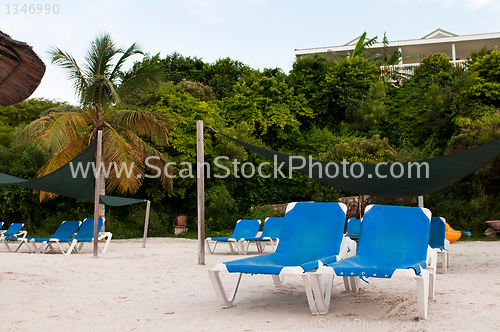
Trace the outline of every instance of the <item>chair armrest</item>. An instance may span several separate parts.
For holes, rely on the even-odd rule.
[[[23,230],[24,231],[21,231],[18,233],[14,235],[14,237],[21,238],[25,238],[27,234],[27,231]]]
[[[112,233],[110,232],[99,232],[98,240],[101,240],[112,237]]]

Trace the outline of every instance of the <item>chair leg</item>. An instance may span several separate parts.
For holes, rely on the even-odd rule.
[[[58,241],[58,243],[60,248],[63,253],[63,254],[67,255],[71,254],[74,250],[77,252],[79,251],[77,250],[76,249],[77,241],[75,240],[73,240],[67,252],[64,252],[63,248],[62,247]]]
[[[445,249],[444,253],[443,251],[443,261],[444,273],[446,273],[448,268],[450,264],[449,254],[449,250],[448,249]]]
[[[308,302],[311,312],[312,315],[319,315],[318,309],[317,309],[316,305],[316,301],[314,300],[314,296],[311,284],[311,282],[308,275],[304,274],[302,276],[304,284],[306,294]]]
[[[311,284],[314,296],[315,302],[316,307],[319,314],[327,314],[329,310],[331,295],[332,287],[334,276],[331,274],[311,274]]]
[[[106,239],[106,240],[104,248],[101,252],[103,253],[107,252],[107,250],[109,246],[110,242],[112,238],[112,233],[108,232],[103,232],[98,239],[101,240]]]
[[[26,244],[31,252],[32,253],[40,253],[40,251],[35,242],[30,241],[29,240]]]
[[[281,286],[283,283],[284,279],[284,275],[272,275],[273,282],[275,286]]]
[[[268,242],[270,242],[272,248],[272,252],[275,252],[276,250],[276,245],[274,240],[272,239]]]
[[[249,241],[240,240],[235,242],[236,249],[238,253],[239,254],[241,255],[246,254],[247,250],[248,252]],[[245,243],[247,246],[246,251],[245,248]]]
[[[350,277],[351,285],[351,290],[355,292],[357,292],[359,289],[359,282],[360,278],[358,277]]]
[[[8,240],[2,239],[2,241],[4,244],[6,248],[9,252],[12,252],[12,250],[8,244],[7,241]]]
[[[429,267],[425,269],[428,271],[429,275],[429,285],[428,296],[429,300],[434,300],[435,298],[435,292],[436,272],[436,267]]]
[[[351,288],[350,281],[349,277],[343,277],[344,286],[346,291],[351,291]]]
[[[53,246],[53,244],[54,242],[48,242],[45,248],[44,247],[43,253],[47,253],[47,249],[48,251],[50,248],[50,252],[55,253],[56,251],[56,250]],[[61,243],[58,241],[54,243],[56,243],[57,244],[62,254],[65,254],[65,252],[62,247]]]
[[[421,275],[415,277],[417,283],[418,315],[419,319],[426,319],[427,317],[428,302],[429,294],[429,270],[421,270]]]
[[[438,252],[435,250],[429,250],[428,253],[428,265],[426,268],[429,274],[429,293],[428,295],[429,299],[434,300],[435,290],[435,286],[437,270],[437,260]],[[445,264],[444,260],[442,264]]]
[[[27,246],[31,253],[33,253],[33,252],[29,246],[27,240],[25,239],[18,239],[18,241],[20,241],[19,245],[16,247],[15,252],[17,252],[22,246],[22,245],[26,243]]]
[[[346,291],[350,291],[357,292],[359,289],[359,278],[357,277],[343,277],[344,285]]]
[[[259,253],[263,253],[265,249],[265,244],[266,246],[265,242],[260,242],[259,241],[255,242],[256,244],[257,250]]]
[[[217,242],[215,241],[214,247],[212,251],[212,247],[211,249],[209,242],[211,241],[208,239],[205,240],[205,241],[207,249],[208,249],[208,253],[209,252],[212,254],[214,254],[216,246],[217,246]]]
[[[241,242],[240,245],[242,251],[243,252],[241,253],[246,255],[248,253],[250,242],[248,241],[239,241]]]
[[[220,304],[221,304],[222,308],[228,308],[232,307],[240,282],[242,275],[242,273],[239,274],[236,284],[229,300],[227,296],[223,286],[220,276],[220,271],[209,270],[209,275],[212,283]]]
[[[30,246],[33,253],[41,254],[44,250],[48,242],[47,241],[43,241],[39,248],[34,241],[31,241],[27,244],[32,246]]]

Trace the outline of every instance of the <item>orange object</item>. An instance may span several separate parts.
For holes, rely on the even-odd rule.
[[[445,223],[446,228],[445,231],[445,238],[451,243],[452,243],[458,240],[461,236],[461,231],[459,231],[452,229],[448,223]]]

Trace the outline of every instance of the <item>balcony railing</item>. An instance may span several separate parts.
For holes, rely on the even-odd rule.
[[[410,64],[401,64],[389,66],[385,66],[381,67],[381,76],[394,76],[394,74],[404,77],[411,77],[414,73],[414,69],[421,64],[419,63],[414,63]],[[455,66],[461,68],[465,70],[467,68],[466,64],[466,60],[457,60],[453,61],[449,61]]]

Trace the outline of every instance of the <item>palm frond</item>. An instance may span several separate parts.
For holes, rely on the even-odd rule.
[[[85,70],[85,75],[89,83],[87,88],[82,97],[82,105],[89,108],[95,108],[99,109],[108,107],[111,104],[118,101],[119,99],[116,93],[112,92],[116,90],[115,86],[119,83],[119,79],[114,79],[110,76],[113,64],[112,60],[115,55],[123,52],[123,50],[117,48],[111,38],[108,34],[104,34],[97,37],[91,44],[90,48],[87,50]],[[113,88],[109,89],[111,85]]]
[[[111,167],[112,170],[106,180],[106,185],[109,190],[116,188],[121,192],[125,194],[131,193],[135,193],[140,186],[144,177],[144,173],[143,152],[137,149],[137,147],[131,144],[112,127],[108,126],[103,129],[103,159],[105,167]],[[121,168],[124,171],[120,174],[116,173],[113,165],[116,165],[118,172]],[[130,176],[127,175],[124,167],[131,170]]]
[[[73,141],[78,139],[85,131],[85,129],[89,127],[90,123],[88,116],[84,113],[73,110],[57,112],[57,110],[53,110],[40,118],[32,122],[24,128],[21,131],[15,141],[21,143],[23,142],[34,141],[39,148],[52,153],[57,152],[61,150]]]
[[[69,71],[69,78],[73,83],[73,87],[79,99],[81,100],[81,94],[86,90],[88,83],[84,71],[81,70],[76,61],[71,55],[67,53],[56,47],[53,47],[49,52],[52,56],[52,64],[55,64]]]
[[[141,136],[149,138],[155,142],[161,144],[168,144],[168,136],[171,125],[171,120],[163,115],[143,110],[119,110],[114,112],[113,116],[109,121],[114,126],[118,126],[127,130],[129,130]]]
[[[144,54],[136,45],[136,43],[134,43],[125,51],[123,53],[119,60],[117,62],[113,70],[109,76],[113,79],[117,78],[120,72],[123,65],[129,57],[130,57],[137,54],[145,55]]]
[[[111,61],[113,57],[120,50],[116,48],[114,43],[108,33],[99,36],[92,42],[90,47],[87,51],[87,54],[85,58],[87,62],[86,66],[87,74],[90,76],[98,75],[107,76],[111,73],[110,69],[112,65]]]
[[[159,67],[146,68],[142,67],[131,68],[127,73],[121,73],[122,78],[122,82],[119,87],[119,93],[122,105],[127,108],[129,104],[137,104],[137,101],[141,99],[141,93],[153,90],[157,90],[161,85],[161,81],[162,73]]]
[[[151,158],[148,162],[149,164],[157,167],[161,170],[159,178],[160,184],[165,188],[172,189],[172,179],[167,176],[167,171],[171,176],[172,172],[171,166],[165,170],[165,166],[167,165],[168,161],[165,155],[160,152],[149,145],[145,142],[139,137],[131,131],[127,131],[121,134],[133,145],[139,150],[143,152],[143,158],[145,159],[151,156],[159,158]]]

